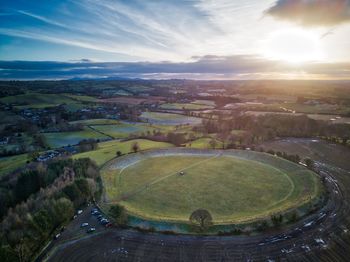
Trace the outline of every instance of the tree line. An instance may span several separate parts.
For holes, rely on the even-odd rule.
[[[304,115],[297,116],[277,115],[249,116],[251,115],[234,115],[229,119],[209,120],[207,119],[203,120],[201,125],[194,128],[195,131],[199,131],[208,134],[217,133],[221,141],[226,143],[231,147],[238,144],[243,145],[247,145],[256,144],[279,137],[320,137],[334,141],[338,141],[345,145],[347,145],[350,140],[350,130],[348,124],[335,124],[311,119]],[[231,133],[232,130],[244,130],[245,132],[243,136],[238,136]]]
[[[88,201],[100,197],[102,190],[102,184],[96,164],[89,159],[81,159],[77,160],[67,159],[60,159],[52,162],[46,165],[42,164],[37,165],[35,169],[27,170],[18,175],[15,181],[2,181],[0,190],[1,194],[0,200],[2,216],[0,240],[0,261],[30,261],[41,249],[44,244],[51,238],[52,234],[73,218],[76,209]]]

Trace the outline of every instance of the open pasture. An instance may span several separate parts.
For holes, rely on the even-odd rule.
[[[139,123],[135,123],[133,124],[124,122],[114,125],[95,125],[91,126],[92,128],[109,136],[116,138],[126,138],[133,134],[135,134],[133,135],[149,132],[147,131],[151,132],[154,130],[158,130],[158,128],[150,126],[150,125]]]
[[[7,174],[14,171],[19,168],[23,167],[28,159],[28,158],[27,154],[23,154],[19,155],[6,157],[1,157],[0,160],[0,176]]]
[[[110,139],[109,137],[100,133],[94,131],[90,129],[86,128],[86,129],[82,131],[68,132],[47,133],[43,133],[48,143],[51,148],[56,148],[71,145],[75,145],[79,143],[81,141],[87,139],[103,140]]]
[[[147,121],[150,123],[160,125],[181,125],[190,124],[194,125],[202,123],[200,118],[193,117],[177,114],[166,113],[152,112],[143,112],[141,116],[142,119]]]
[[[201,104],[187,103],[186,103],[167,103],[162,105],[159,107],[163,109],[176,110],[182,110],[184,109],[189,110],[193,110],[210,109],[214,107],[210,105]]]
[[[140,150],[145,150],[149,149],[173,147],[173,145],[169,143],[161,142],[157,142],[145,139],[133,139],[135,140],[124,141],[124,142],[112,140],[113,141],[100,142],[98,145],[98,149],[93,151],[86,152],[77,154],[73,156],[74,159],[83,158],[90,158],[96,162],[100,166],[104,164],[108,161],[116,157],[116,152],[119,151],[123,154],[126,154],[132,152],[132,146],[134,143],[138,143]]]
[[[50,94],[29,92],[24,94],[12,96],[8,96],[0,99],[0,102],[7,104],[13,104],[16,108],[20,109],[29,108],[38,109],[58,106],[64,104],[68,111],[75,111],[84,107],[83,102],[94,102],[95,100],[94,98],[86,96],[81,96],[62,94]]]
[[[213,216],[214,223],[219,224],[242,223],[270,217],[273,214],[296,208],[317,197],[320,193],[320,181],[314,173],[301,166],[279,158],[262,153],[234,150],[230,151],[208,150],[187,150],[171,149],[137,154],[132,156],[125,156],[104,168],[102,175],[109,203],[117,202],[125,206],[129,213],[146,219],[162,221],[187,222],[189,217],[194,210],[201,208],[207,209]]]
[[[112,125],[121,123],[117,120],[111,119],[89,119],[85,120],[79,120],[70,122],[70,124],[81,124],[86,126],[97,125]]]

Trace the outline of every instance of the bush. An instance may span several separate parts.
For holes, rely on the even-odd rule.
[[[204,230],[208,228],[211,224],[212,226],[212,217],[208,210],[202,209],[197,209],[191,214],[190,218],[190,222],[200,228],[200,230]]]
[[[119,224],[125,224],[127,220],[127,216],[126,211],[124,207],[117,204],[110,206],[109,212],[110,216]]]
[[[275,215],[271,217],[271,221],[275,227],[279,227],[282,223],[283,221],[283,217],[281,213],[280,215],[276,216]]]

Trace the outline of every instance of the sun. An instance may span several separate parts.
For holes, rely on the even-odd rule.
[[[310,32],[299,29],[288,29],[284,30],[276,31],[270,34],[264,42],[263,49],[263,55],[270,59],[281,60],[289,63],[293,63],[297,64],[306,62],[311,61],[318,61],[322,59],[321,45],[320,44],[319,36]]]

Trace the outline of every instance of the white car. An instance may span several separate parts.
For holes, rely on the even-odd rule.
[[[88,229],[87,232],[87,233],[91,233],[95,231],[96,229],[93,227],[92,227]]]
[[[83,210],[81,210],[81,209],[77,211],[78,216],[79,215],[82,214]]]
[[[83,223],[82,222],[81,227],[86,227],[90,224],[86,223]]]

